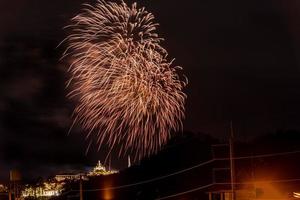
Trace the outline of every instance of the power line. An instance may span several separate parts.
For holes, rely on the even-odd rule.
[[[163,179],[180,174],[194,169],[200,167],[214,162],[215,161],[220,161],[229,160],[229,158],[217,158],[210,160],[193,166],[176,172],[165,175],[150,179],[138,182],[135,183],[122,185],[113,187],[101,188],[85,190],[86,192],[90,192],[106,190],[111,190],[120,189],[124,188],[131,187],[148,183],[156,181]],[[248,159],[259,158],[268,157],[281,156],[291,154],[300,153],[300,150],[296,151],[282,152],[278,153],[264,154],[250,156],[234,157],[231,159],[237,160],[244,159]],[[74,190],[72,191],[76,191],[78,190]]]
[[[263,154],[248,156],[233,157],[232,159],[236,160],[249,159],[259,158],[270,157],[281,156],[285,155],[292,154],[300,153],[300,150],[295,151],[283,152],[277,153]],[[224,161],[225,160],[229,160],[229,158],[215,158],[214,160]]]
[[[277,153],[264,154],[249,156],[235,157],[232,159],[238,160],[242,159],[257,158],[268,157],[281,156],[285,155],[292,154],[300,153],[300,150],[296,150],[298,151],[281,152]]]
[[[214,183],[202,186],[201,186],[188,190],[178,193],[177,193],[163,197],[158,198],[155,200],[159,200],[168,199],[174,197],[179,196],[190,193],[200,190],[210,187],[214,185],[228,185],[232,184],[228,182],[224,182],[222,183]],[[298,179],[287,179],[269,180],[258,181],[240,182],[236,182],[233,184],[240,185],[257,183],[274,183],[291,182],[296,182],[300,181],[300,178],[296,178]],[[64,195],[74,191],[74,192],[78,190],[71,190],[67,192],[66,192],[60,195]],[[100,190],[109,190],[111,188],[103,188],[103,189]],[[88,192],[92,190],[83,190],[84,192]],[[98,192],[100,189],[97,189]]]
[[[83,190],[88,192],[91,191],[91,192],[94,191],[109,190],[120,189],[135,186],[152,182],[163,179],[176,175],[186,172],[199,167],[202,166],[209,164],[215,161],[214,159],[207,161],[196,165],[179,171],[166,175],[150,179],[143,181],[138,182],[130,184],[123,185],[119,186],[103,188],[95,189],[85,190]]]
[[[240,182],[236,182],[233,184],[246,184],[261,183],[275,183],[290,182],[296,182],[300,181],[300,178],[295,178],[297,179],[284,179],[266,180],[256,181]],[[220,184],[229,184],[227,183],[217,183]]]
[[[215,184],[211,184],[203,186],[202,186],[195,188],[182,192],[167,196],[158,198],[154,200],[161,200],[170,198],[183,195],[189,193],[196,191],[201,190],[214,185]]]
[[[202,186],[188,190],[181,192],[170,195],[163,197],[161,197],[154,200],[159,200],[168,199],[170,198],[179,196],[193,192],[204,189],[211,186],[216,185],[229,185],[233,183],[230,182],[226,182],[222,183],[218,183],[210,184]],[[262,183],[272,183],[289,182],[295,182],[300,181],[300,178],[296,179],[287,179],[269,180],[259,181],[241,182],[234,182],[233,184],[245,184]]]

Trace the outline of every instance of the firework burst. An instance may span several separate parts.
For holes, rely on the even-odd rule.
[[[120,147],[120,156],[130,150],[134,152],[138,159],[156,152],[170,137],[170,130],[177,131],[182,128],[182,120],[184,116],[184,104],[186,97],[182,90],[186,82],[181,80],[176,72],[180,67],[172,65],[172,60],[167,59],[167,51],[160,44],[162,40],[155,32],[158,24],[154,22],[154,16],[143,8],[138,8],[135,2],[130,8],[125,2],[116,3],[99,0],[95,6],[85,5],[85,9],[79,14],[73,18],[70,26],[71,34],[66,39],[69,45],[64,54],[69,57],[72,62],[69,69],[71,76],[70,82],[73,87],[68,97],[78,99],[78,103],[74,111],[74,122],[80,123],[88,132],[86,137],[96,141],[99,147],[106,142],[111,148]]]

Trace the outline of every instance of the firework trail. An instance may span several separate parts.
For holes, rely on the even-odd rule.
[[[74,111],[74,123],[80,123],[88,132],[86,137],[96,141],[99,147],[106,142],[111,148],[120,147],[119,154],[123,155],[129,151],[134,151],[137,159],[155,153],[170,137],[170,130],[177,131],[182,128],[182,120],[184,116],[184,104],[186,97],[182,90],[187,81],[182,81],[176,72],[180,67],[172,65],[172,60],[167,59],[167,52],[160,44],[162,40],[155,32],[158,24],[154,22],[154,16],[143,8],[138,8],[136,2],[130,7],[122,1],[118,3],[99,0],[95,6],[86,5],[82,12],[72,19],[71,30],[71,34],[66,39],[69,45],[64,54],[71,59],[69,71],[71,75],[70,82],[73,88],[68,97],[78,99],[78,103]]]

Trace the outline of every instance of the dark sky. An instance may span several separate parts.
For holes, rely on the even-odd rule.
[[[238,137],[244,139],[270,132],[292,129],[300,130],[300,37],[299,32],[300,2],[296,0],[190,0],[186,1],[168,0],[145,0],[139,2],[155,15],[160,25],[159,34],[166,39],[164,44],[171,56],[176,58],[176,64],[182,66],[189,80],[189,84],[186,90],[188,96],[185,125],[185,130],[196,132],[203,132],[219,137],[226,137],[230,120],[232,120]],[[70,165],[78,167],[95,162],[98,158],[103,159],[102,153],[92,152],[85,157],[84,153],[87,143],[83,138],[83,131],[77,126],[68,137],[67,133],[71,123],[70,117],[74,104],[66,98],[65,82],[68,76],[66,72],[67,67],[64,62],[59,60],[64,47],[55,48],[65,38],[67,31],[62,28],[69,24],[69,19],[80,11],[82,3],[96,1],[70,0],[0,0],[0,7],[0,179],[7,176],[8,169],[14,167],[22,169],[26,173],[36,174],[36,172],[51,171],[68,169]],[[122,164],[113,158],[113,165],[117,167]]]

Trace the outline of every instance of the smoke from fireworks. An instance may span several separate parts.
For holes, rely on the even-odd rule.
[[[72,33],[67,38],[69,45],[64,55],[69,57],[72,62],[69,69],[71,76],[72,90],[69,95],[70,98],[78,97],[78,103],[74,111],[74,122],[78,122],[88,131],[87,138],[96,138],[99,147],[105,142],[112,148],[118,146],[120,155],[125,154],[128,150],[134,151],[138,159],[156,152],[170,137],[170,130],[178,131],[182,126],[182,120],[184,116],[184,104],[186,97],[182,90],[186,82],[181,80],[176,72],[180,67],[172,66],[172,60],[167,59],[167,52],[160,44],[162,40],[155,32],[158,24],[154,23],[154,16],[143,8],[137,8],[136,2],[130,7],[123,2],[116,3],[99,0],[95,6],[87,5],[83,11],[72,19],[71,29]],[[90,137],[93,133],[97,137]]]

